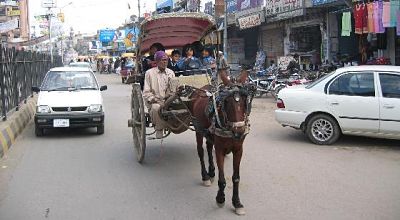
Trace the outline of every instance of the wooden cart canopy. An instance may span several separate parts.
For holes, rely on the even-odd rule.
[[[206,35],[216,29],[214,17],[203,13],[180,12],[178,13],[169,13],[153,16],[142,22],[140,34],[138,42],[139,44],[139,52],[142,53],[149,51],[151,45],[155,43],[160,43],[167,49],[177,48],[193,42],[201,40]]]

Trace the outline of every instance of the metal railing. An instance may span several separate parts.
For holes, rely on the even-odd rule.
[[[17,50],[14,48],[7,48],[0,44],[0,117],[3,121],[7,120],[7,114],[12,111],[18,111],[21,105],[26,103],[28,98],[33,95],[31,88],[33,86],[39,86],[48,70],[56,66],[62,66],[61,58],[55,56],[52,63],[49,55],[35,52]]]

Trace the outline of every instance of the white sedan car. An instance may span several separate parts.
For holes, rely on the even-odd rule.
[[[34,120],[35,124],[35,134],[41,137],[44,133],[45,129],[67,128],[77,128],[96,127],[98,134],[104,134],[104,111],[103,100],[101,95],[101,91],[106,90],[108,86],[103,86],[99,87],[97,80],[93,72],[87,68],[71,67],[61,67],[51,69],[46,75],[40,88],[38,87],[32,87],[32,91],[39,93]]]
[[[365,136],[383,138],[400,139],[400,67],[392,66],[353,66],[338,69],[334,72],[305,87],[284,88],[279,94],[277,105],[278,109],[275,112],[276,119],[281,125],[301,129],[313,143],[323,145],[328,144],[332,144],[337,141],[341,134]]]
[[[74,67],[88,68],[94,72],[96,72],[96,65],[92,64],[88,62],[75,62],[71,63],[67,66]]]

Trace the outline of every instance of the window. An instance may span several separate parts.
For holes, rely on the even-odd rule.
[[[356,96],[365,96],[363,97],[375,96],[374,77],[373,73],[349,73],[340,76],[333,81],[330,85],[329,90],[329,94],[341,95]]]
[[[392,74],[385,74],[381,73],[380,75],[379,73],[381,88],[383,97],[390,98],[400,98],[400,75]]]

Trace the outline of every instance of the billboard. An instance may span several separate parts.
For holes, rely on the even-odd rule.
[[[173,5],[174,4],[173,0],[158,0],[156,4],[156,8],[158,13],[160,14],[163,13],[167,13],[172,11]]]
[[[238,11],[240,11],[254,8],[263,6],[264,4],[264,0],[237,0],[237,4],[236,6]]]
[[[135,43],[137,42],[137,39],[140,33],[139,29],[135,28],[131,29],[126,29],[125,32],[125,36],[124,41],[123,39],[126,49],[131,49],[135,47]]]
[[[100,30],[99,37],[100,42],[105,43],[107,43],[113,41],[115,33],[115,30],[109,29],[102,29],[104,30]]]
[[[237,10],[237,0],[226,0],[227,6],[227,13],[235,13]]]
[[[213,4],[210,0],[210,2],[205,3],[204,13],[211,15],[213,15]]]

